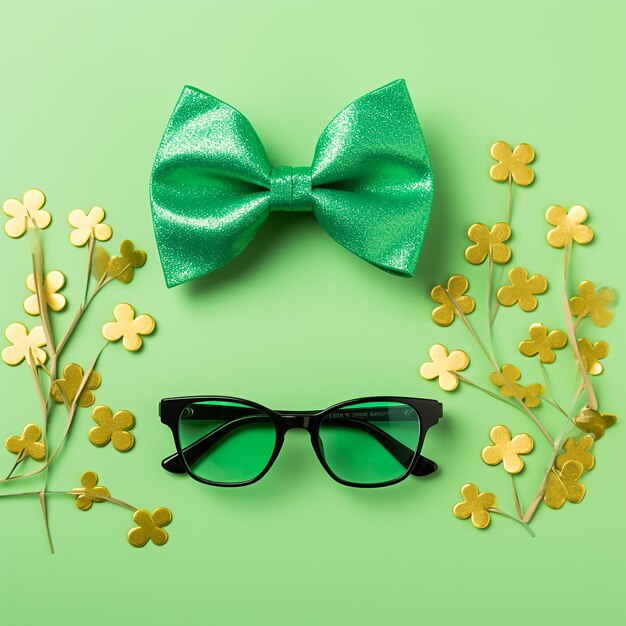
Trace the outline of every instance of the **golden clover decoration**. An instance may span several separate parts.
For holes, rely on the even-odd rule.
[[[42,326],[34,326],[30,332],[22,323],[12,323],[5,329],[5,336],[10,345],[3,349],[1,355],[4,362],[12,366],[18,365],[23,361],[30,365],[32,356],[34,360],[34,365],[45,364],[47,357],[47,353],[41,348],[46,344],[46,340],[44,330]]]
[[[579,284],[578,289],[579,295],[573,296],[570,300],[570,313],[580,319],[589,317],[594,325],[601,327],[606,327],[611,323],[614,314],[610,307],[616,302],[616,295],[614,290],[609,288],[602,288],[597,290],[594,284],[589,281],[584,281]]]
[[[155,321],[150,315],[144,314],[135,317],[135,309],[129,304],[123,303],[116,306],[114,310],[115,321],[106,323],[102,329],[103,336],[109,341],[116,341],[122,338],[123,347],[127,350],[132,351],[136,351],[140,349],[142,345],[142,335],[149,335],[155,330]]]
[[[555,248],[562,248],[575,242],[583,245],[589,243],[593,238],[593,232],[591,228],[584,224],[588,216],[587,211],[583,206],[579,205],[572,206],[568,212],[561,206],[557,205],[553,205],[546,211],[546,221],[555,227],[548,232],[547,237],[548,243]]]
[[[473,298],[466,294],[469,284],[468,280],[464,276],[458,275],[452,275],[447,282],[447,289],[440,285],[435,286],[431,292],[431,297],[434,302],[440,305],[433,310],[432,315],[433,321],[441,326],[449,326],[454,320],[456,315],[460,315],[459,310],[465,315],[471,314],[475,307],[475,302]]]
[[[584,471],[583,465],[579,462],[575,460],[570,460],[565,463],[560,471],[556,471],[553,467],[548,475],[544,497],[544,501],[551,509],[560,509],[566,501],[573,503],[577,503],[581,502],[585,494],[585,486],[578,482]]]
[[[519,455],[525,455],[532,451],[534,444],[533,439],[527,434],[523,433],[515,435],[512,439],[511,433],[507,427],[503,425],[499,425],[492,428],[489,435],[493,445],[490,445],[483,448],[481,455],[484,462],[489,465],[497,465],[502,463],[504,469],[507,473],[514,474],[521,472],[524,466],[524,462]]]
[[[66,402],[70,405],[73,403],[80,388],[84,377],[83,369],[77,363],[71,363],[66,366],[63,371],[63,377],[54,381],[51,387],[51,395],[54,401],[60,404]],[[81,407],[85,408],[94,404],[96,395],[92,392],[99,387],[101,383],[101,376],[97,371],[93,370],[90,374],[79,396],[77,404]]]
[[[492,144],[490,152],[492,158],[498,162],[490,168],[490,177],[497,182],[503,182],[507,180],[511,177],[514,182],[521,186],[528,186],[534,181],[534,171],[527,165],[534,160],[535,156],[534,149],[529,145],[524,143],[518,145],[512,150],[509,144],[503,141],[499,141]]]
[[[529,329],[530,339],[522,341],[519,345],[519,350],[522,355],[529,357],[538,356],[541,363],[550,364],[554,362],[556,358],[553,350],[564,348],[567,343],[567,337],[566,333],[560,330],[555,330],[548,332],[546,326],[540,323],[533,323]]]
[[[565,451],[556,458],[556,467],[561,470],[568,461],[576,461],[581,464],[584,470],[589,471],[595,466],[595,459],[593,455],[590,451],[594,443],[594,436],[587,434],[577,441],[571,437],[566,440],[561,449]]]
[[[43,282],[42,296],[46,303],[49,310],[58,312],[64,309],[67,302],[64,295],[57,293],[65,286],[65,276],[61,271],[53,270],[47,274]],[[36,293],[37,291],[33,272],[26,278],[26,288],[33,293],[24,300],[24,309],[30,316],[36,316],[40,315],[39,304]]]
[[[91,443],[97,446],[104,446],[110,442],[117,451],[124,452],[130,450],[134,444],[134,436],[127,431],[134,426],[135,420],[133,414],[126,410],[119,411],[114,414],[108,406],[101,405],[94,408],[91,416],[98,426],[91,428],[88,434],[88,438]]]
[[[540,402],[539,396],[543,394],[544,390],[542,385],[536,383],[526,386],[517,383],[521,377],[521,372],[517,367],[511,364],[504,364],[500,372],[493,372],[490,376],[490,380],[495,386],[499,387],[503,396],[510,398],[515,398],[523,402],[528,407],[534,408],[538,406]]]
[[[134,277],[134,270],[141,267],[145,264],[147,256],[144,250],[136,250],[133,242],[129,240],[124,240],[120,246],[120,256],[111,257],[108,263],[108,272],[110,277],[115,278],[123,283],[130,283]]]
[[[432,380],[438,377],[438,383],[441,389],[447,391],[452,391],[458,387],[459,381],[458,377],[455,372],[461,371],[467,368],[469,364],[469,357],[463,350],[455,350],[448,354],[447,348],[440,344],[435,344],[430,348],[429,353],[431,361],[421,365],[420,370],[420,375],[427,380]]]
[[[163,546],[168,541],[168,533],[162,528],[172,522],[172,514],[170,510],[164,507],[155,509],[151,515],[147,509],[139,509],[133,514],[133,519],[137,526],[131,529],[128,534],[128,540],[131,545],[135,547],[142,547],[146,545],[150,539],[157,546]]]
[[[512,284],[500,287],[497,293],[497,298],[500,304],[508,307],[518,304],[523,311],[528,312],[533,310],[537,307],[538,301],[535,296],[543,293],[548,289],[548,284],[546,278],[540,274],[535,274],[529,277],[527,270],[521,267],[515,267],[509,271],[509,281]]]
[[[588,373],[594,376],[600,375],[604,370],[603,366],[599,361],[609,355],[609,344],[604,341],[598,341],[594,343],[585,338],[578,338],[577,343],[578,349],[583,363]]]
[[[29,457],[37,461],[42,461],[46,455],[46,447],[45,442],[38,441],[41,437],[42,433],[41,429],[35,424],[28,424],[25,427],[21,436],[13,435],[6,440],[6,448],[10,453],[18,455],[18,461],[24,458]]]
[[[617,422],[617,417],[613,414],[601,413],[597,410],[592,409],[587,406],[583,408],[580,412],[574,419],[574,424],[581,430],[594,436],[596,441],[602,438],[605,434],[605,430],[613,426]]]
[[[30,189],[24,193],[22,201],[12,198],[5,201],[3,205],[3,210],[5,214],[11,218],[5,223],[4,228],[7,235],[12,238],[18,238],[22,236],[28,228],[32,229],[36,228],[41,229],[47,228],[51,221],[51,217],[50,213],[42,208],[45,204],[46,200],[45,195],[39,189]]]
[[[73,491],[79,492],[75,504],[78,509],[85,511],[91,509],[93,503],[103,502],[110,497],[110,492],[106,487],[97,485],[98,481],[98,477],[96,473],[92,471],[85,471],[82,475],[80,479],[82,487]]]
[[[511,259],[511,248],[505,243],[511,236],[511,228],[507,223],[499,222],[490,229],[484,224],[480,223],[476,223],[471,226],[468,231],[468,237],[474,244],[466,248],[465,253],[465,257],[468,262],[477,265],[483,263],[487,257],[491,257],[494,263],[501,264],[505,264]]]
[[[492,492],[479,493],[477,486],[472,483],[467,483],[461,489],[461,494],[463,501],[456,504],[453,509],[453,514],[460,519],[466,519],[471,517],[471,522],[476,528],[483,529],[489,525],[491,519],[489,509],[495,508],[496,504],[496,497]]]
[[[70,233],[70,241],[74,246],[81,247],[85,245],[92,237],[99,241],[106,241],[110,239],[112,235],[112,230],[110,226],[103,222],[105,215],[104,209],[99,206],[93,206],[87,214],[82,209],[76,209],[70,212],[68,216],[68,222],[74,228]]]

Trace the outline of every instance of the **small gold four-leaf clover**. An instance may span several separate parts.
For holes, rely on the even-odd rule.
[[[455,372],[466,369],[469,363],[469,357],[463,350],[454,350],[449,355],[446,347],[440,344],[435,344],[430,348],[429,353],[431,361],[423,364],[420,369],[420,373],[422,377],[428,380],[438,378],[438,383],[441,389],[447,391],[452,391],[458,387],[459,380]]]
[[[56,380],[51,387],[51,395],[54,401],[62,404],[65,400],[71,406],[81,385],[84,375],[83,369],[77,364],[71,363],[66,366],[63,371],[63,378]],[[81,392],[77,404],[83,408],[91,406],[95,401],[95,396],[93,390],[98,388],[101,383],[101,376],[97,371],[93,370],[89,376],[84,387]]]
[[[89,510],[94,502],[102,502],[110,497],[110,492],[105,486],[97,486],[98,481],[98,477],[96,473],[92,471],[85,471],[82,475],[80,480],[82,487],[74,491],[80,491],[75,503],[78,509],[85,511]]]
[[[599,440],[604,434],[606,429],[616,424],[617,418],[614,414],[603,413],[585,406],[574,419],[574,424],[583,431],[593,435],[595,440]]]
[[[70,234],[70,240],[73,245],[79,247],[83,246],[93,237],[99,241],[105,241],[111,238],[112,234],[112,230],[110,226],[104,223],[105,213],[103,208],[98,206],[93,206],[87,215],[82,209],[77,209],[70,212],[68,218],[69,223],[73,228]]]
[[[42,296],[46,303],[49,310],[57,312],[62,310],[66,305],[66,297],[58,292],[65,286],[65,276],[61,271],[53,270],[47,274],[43,282]],[[26,280],[26,288],[33,293],[24,300],[24,309],[29,315],[36,316],[40,314],[38,301],[36,293],[36,287],[34,274],[30,273]]]
[[[136,250],[133,242],[129,240],[124,240],[120,246],[120,252],[121,256],[115,256],[111,258],[109,262],[108,273],[111,278],[116,278],[123,283],[129,283],[133,280],[134,274],[134,270],[141,267],[146,263],[147,256],[144,250]]]
[[[609,325],[613,318],[613,312],[609,307],[613,305],[616,299],[616,295],[614,290],[610,288],[603,288],[596,290],[595,285],[589,281],[583,281],[578,285],[579,296],[573,296],[570,300],[570,310],[572,315],[583,318],[589,316],[593,324],[599,327],[605,327]]]
[[[473,264],[481,264],[489,255],[494,263],[503,264],[507,263],[511,257],[511,250],[509,246],[503,242],[509,239],[511,235],[511,230],[509,224],[502,222],[498,222],[490,230],[485,224],[479,223],[473,224],[468,231],[468,238],[475,244],[466,248],[465,253],[465,257],[467,261]]]
[[[481,454],[483,461],[489,465],[496,465],[502,462],[504,470],[511,474],[517,474],[524,468],[524,462],[520,455],[527,454],[532,451],[534,444],[533,440],[529,435],[524,433],[518,434],[511,438],[511,433],[507,427],[503,425],[498,425],[492,428],[489,435],[493,445],[484,447]]]
[[[562,248],[574,242],[581,244],[588,244],[593,238],[593,232],[591,228],[583,223],[587,218],[587,211],[582,205],[573,205],[567,213],[562,206],[557,205],[553,205],[546,211],[546,221],[555,227],[548,232],[547,236],[547,240],[550,245],[556,248]]]
[[[135,547],[143,547],[150,539],[155,545],[162,546],[168,541],[168,533],[162,528],[170,523],[172,519],[172,515],[171,511],[164,507],[159,507],[151,515],[147,509],[139,509],[134,512],[133,519],[137,526],[129,531],[128,536],[128,540],[131,545]]]
[[[533,275],[529,278],[527,270],[521,267],[515,267],[509,271],[509,278],[511,285],[501,286],[497,293],[497,298],[500,303],[505,306],[514,306],[517,302],[522,310],[528,312],[534,310],[537,306],[538,302],[535,296],[544,293],[548,287],[547,279],[543,276],[538,274]]]
[[[553,363],[557,357],[552,350],[561,349],[567,344],[567,337],[566,333],[560,330],[555,330],[548,333],[546,326],[540,323],[535,323],[530,326],[529,333],[531,339],[522,341],[519,345],[519,350],[522,355],[529,357],[538,355],[541,362],[547,364]]]
[[[449,278],[447,285],[447,289],[440,285],[435,286],[431,292],[431,296],[432,300],[440,305],[433,310],[432,315],[433,321],[439,325],[444,326],[450,325],[459,312],[454,302],[465,316],[475,309],[475,303],[472,297],[468,295],[464,295],[469,286],[469,282],[464,276],[458,275],[454,275]]]
[[[572,503],[579,503],[584,498],[585,492],[585,486],[578,482],[584,471],[583,465],[575,460],[569,460],[563,466],[559,473],[552,468],[548,475],[544,497],[544,501],[550,508],[557,509],[561,508],[566,500]]]
[[[135,310],[130,304],[124,303],[115,307],[114,312],[115,322],[109,322],[104,325],[102,329],[103,336],[109,341],[116,341],[123,337],[123,346],[126,350],[133,351],[139,350],[142,344],[142,340],[141,336],[151,334],[155,328],[155,321],[150,315],[144,314],[140,315],[135,318]]]
[[[514,397],[524,402],[525,405],[531,408],[538,406],[540,402],[539,396],[543,394],[544,390],[542,385],[536,383],[526,386],[521,385],[517,382],[521,377],[521,372],[517,367],[511,364],[506,364],[501,367],[501,372],[493,372],[490,376],[490,381],[496,386],[500,388],[500,392],[506,397]]]
[[[567,462],[573,460],[579,462],[587,472],[594,467],[595,459],[593,455],[590,451],[594,442],[594,436],[587,434],[577,441],[571,437],[566,440],[562,447],[564,452],[557,457],[556,462],[557,468],[562,469]]]
[[[490,521],[490,516],[489,509],[496,507],[496,497],[492,492],[479,493],[477,486],[472,483],[468,483],[461,488],[462,502],[456,504],[453,509],[453,514],[460,519],[466,519],[471,517],[471,522],[476,528],[483,529],[489,525]]]
[[[18,455],[18,462],[29,456],[37,461],[43,460],[46,455],[46,447],[45,443],[39,441],[42,433],[41,429],[36,424],[29,424],[24,427],[22,436],[14,435],[6,439],[6,447],[9,452]]]
[[[29,332],[27,328],[21,323],[11,323],[5,331],[5,336],[11,345],[4,348],[1,353],[3,361],[12,366],[20,364],[24,359],[30,366],[32,354],[36,365],[45,363],[47,356],[46,352],[40,348],[46,344],[46,340],[44,330],[42,326],[36,326]]]
[[[12,198],[5,201],[3,205],[3,212],[12,218],[6,222],[4,226],[5,231],[11,238],[19,238],[26,232],[27,228],[34,228],[45,229],[51,223],[51,216],[49,212],[42,209],[46,201],[45,196],[40,190],[34,189],[30,189],[24,193],[22,201]]]
[[[493,159],[499,162],[490,168],[490,176],[494,181],[501,182],[505,181],[511,176],[514,182],[521,186],[526,186],[531,184],[534,178],[534,171],[527,165],[533,161],[535,157],[535,153],[532,147],[528,144],[523,143],[518,145],[512,150],[509,144],[503,141],[498,141],[491,146],[490,153]]]
[[[595,376],[600,375],[603,371],[603,366],[599,361],[607,356],[609,352],[609,344],[604,341],[598,341],[594,343],[585,338],[578,338],[577,344],[581,359],[588,373]]]
[[[125,452],[131,449],[134,443],[134,437],[131,433],[127,431],[133,427],[135,422],[134,417],[129,411],[125,410],[119,411],[114,414],[108,406],[101,405],[94,408],[92,414],[92,418],[99,425],[90,429],[88,436],[90,442],[97,446],[103,446],[107,444],[111,441],[115,449],[121,452]]]

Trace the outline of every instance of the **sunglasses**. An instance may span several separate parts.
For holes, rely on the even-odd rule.
[[[164,398],[160,404],[160,420],[172,430],[177,453],[162,460],[162,468],[177,474],[185,473],[203,484],[229,487],[249,485],[259,480],[267,473],[279,454],[287,431],[292,428],[303,428],[309,432],[313,448],[320,462],[328,474],[339,483],[355,487],[382,487],[400,482],[409,475],[425,476],[437,471],[437,464],[420,454],[427,431],[442,417],[442,404],[435,400],[389,396],[366,397],[340,403],[321,411],[275,411],[253,402],[237,398],[221,396]]]

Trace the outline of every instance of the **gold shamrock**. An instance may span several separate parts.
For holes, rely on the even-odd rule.
[[[483,461],[489,465],[497,465],[502,461],[504,470],[511,474],[515,474],[520,473],[524,466],[524,462],[519,455],[531,453],[534,443],[532,439],[529,435],[524,433],[518,434],[511,438],[511,434],[508,428],[502,425],[499,425],[492,428],[489,435],[493,445],[487,446],[483,449],[481,454]]]
[[[58,403],[63,403],[65,398],[69,405],[73,403],[85,373],[78,364],[72,363],[66,366],[63,371],[63,378],[54,381],[51,387],[51,395],[54,401]],[[101,375],[95,370],[90,374],[80,395],[77,404],[82,407],[90,407],[95,401],[95,397],[93,390],[98,388],[101,383]]]
[[[585,492],[585,486],[578,482],[584,471],[583,465],[575,460],[569,460],[563,466],[559,473],[552,468],[548,476],[544,497],[544,501],[550,508],[557,509],[561,508],[566,500],[572,503],[579,503],[584,498]]]
[[[123,337],[123,346],[126,350],[135,351],[141,347],[142,343],[141,335],[147,335],[153,332],[155,328],[155,321],[150,315],[142,314],[135,318],[135,310],[130,304],[124,303],[116,306],[114,312],[115,322],[109,322],[104,325],[102,329],[102,334],[109,341],[116,341]]]
[[[40,461],[44,459],[46,455],[46,443],[38,441],[42,433],[41,429],[36,424],[27,424],[23,430],[22,436],[14,435],[10,437],[6,440],[6,447],[9,452],[18,455],[18,462],[27,457],[31,457],[35,460]]]
[[[493,372],[490,376],[490,380],[495,386],[499,387],[502,394],[506,397],[515,397],[521,400],[525,398],[526,388],[516,383],[521,377],[521,372],[517,367],[511,364],[506,364],[501,367],[501,372]]]
[[[590,317],[593,324],[599,327],[605,327],[609,325],[613,318],[613,312],[609,307],[613,305],[616,299],[616,295],[614,290],[609,288],[603,288],[596,290],[595,285],[589,281],[583,281],[578,285],[579,296],[573,296],[570,300],[570,310],[573,315],[579,317]]]
[[[539,406],[540,402],[539,396],[543,396],[544,390],[543,385],[535,383],[524,387],[524,403],[527,407],[532,408]]]
[[[464,276],[458,275],[454,275],[449,278],[447,285],[447,291],[443,286],[439,285],[435,286],[431,292],[432,301],[441,304],[432,311],[432,320],[439,325],[443,326],[447,326],[451,324],[458,312],[453,302],[453,299],[461,311],[465,314],[469,314],[475,309],[475,303],[472,297],[468,295],[464,295],[469,286],[469,282]]]
[[[65,286],[65,277],[61,271],[53,270],[47,274],[43,282],[43,289],[42,296],[50,310],[57,312],[62,310],[66,305],[66,297],[57,292]],[[36,292],[36,288],[34,274],[32,273],[26,278],[26,288],[33,293],[24,300],[24,309],[29,315],[36,316],[40,314]]]
[[[24,193],[23,198],[21,202],[13,198],[6,200],[3,205],[3,212],[12,218],[6,222],[4,226],[6,234],[13,238],[19,238],[25,233],[27,228],[34,228],[45,229],[51,223],[51,216],[49,212],[42,209],[46,200],[45,195],[40,190],[34,189],[30,189]]]
[[[500,303],[505,306],[514,306],[517,302],[522,310],[528,312],[534,310],[537,306],[538,302],[535,295],[544,293],[547,289],[548,285],[547,281],[545,277],[537,274],[533,275],[529,278],[527,270],[521,267],[515,267],[509,271],[509,278],[511,285],[500,287],[497,293],[497,298]]]
[[[593,455],[590,451],[594,442],[594,437],[590,434],[583,436],[578,442],[572,438],[568,438],[563,445],[564,452],[557,457],[556,464],[559,469],[562,469],[567,462],[573,460],[579,462],[585,470],[589,471],[594,467],[595,459]]]
[[[105,213],[103,208],[98,206],[93,206],[87,215],[82,209],[77,209],[70,212],[68,218],[69,223],[73,228],[70,234],[70,240],[73,245],[79,247],[84,246],[93,236],[96,240],[105,241],[111,238],[112,234],[112,228],[104,223]]]
[[[133,427],[135,422],[134,417],[128,410],[117,411],[114,415],[108,406],[101,405],[94,408],[92,414],[92,418],[99,425],[90,429],[88,436],[91,443],[97,446],[103,446],[107,444],[111,441],[115,449],[121,452],[125,452],[131,449],[134,443],[134,436],[127,431]]]
[[[47,356],[46,352],[40,348],[46,344],[45,334],[42,326],[36,326],[29,332],[23,324],[19,323],[11,323],[5,331],[5,336],[11,345],[5,347],[2,351],[2,358],[4,362],[12,366],[20,364],[24,359],[30,366],[32,353],[36,365],[45,363]]]
[[[172,513],[166,507],[159,507],[151,515],[147,509],[139,509],[134,512],[133,519],[137,526],[129,531],[128,536],[128,540],[131,545],[135,547],[143,547],[150,540],[155,544],[159,546],[164,545],[168,539],[168,534],[162,527],[168,525],[172,520]]]
[[[483,263],[487,256],[491,256],[494,263],[503,264],[507,263],[511,257],[511,250],[509,246],[503,242],[509,239],[511,235],[511,230],[509,224],[502,222],[498,222],[490,230],[485,224],[479,223],[473,224],[468,231],[468,238],[475,244],[466,248],[465,253],[465,257],[467,261],[473,264],[479,264]]]
[[[491,146],[490,154],[498,163],[494,165],[490,168],[490,176],[494,181],[501,182],[505,181],[511,176],[514,182],[521,186],[526,186],[531,184],[534,178],[534,171],[527,165],[533,161],[535,157],[535,153],[532,147],[527,144],[519,144],[512,150],[509,144],[503,141],[498,141]]]
[[[453,513],[458,519],[466,519],[471,516],[471,522],[476,528],[483,529],[489,525],[490,521],[490,514],[488,509],[496,507],[496,498],[494,494],[489,492],[479,493],[477,486],[472,483],[468,483],[461,488],[462,502],[458,503],[454,506]]]
[[[531,339],[522,341],[519,345],[519,350],[523,356],[532,357],[538,355],[541,362],[547,364],[554,363],[556,356],[553,351],[555,349],[561,349],[567,344],[567,335],[562,330],[555,330],[548,333],[546,326],[540,323],[535,323],[530,326],[529,333]]]
[[[598,411],[585,406],[574,420],[574,424],[583,431],[593,435],[595,440],[599,440],[604,434],[606,429],[614,425],[618,418],[613,414],[601,413]]]
[[[85,471],[82,475],[80,480],[82,487],[78,489],[81,491],[76,500],[76,506],[81,510],[85,511],[89,510],[94,502],[102,502],[111,496],[108,489],[102,486],[97,486],[98,481],[98,477],[96,473],[92,471]]]
[[[463,350],[454,350],[449,355],[446,347],[440,344],[434,344],[428,352],[432,362],[427,362],[421,365],[420,369],[420,373],[422,377],[428,380],[438,378],[438,383],[441,389],[447,391],[452,391],[458,387],[459,380],[455,372],[466,369],[469,363],[469,357]]]
[[[124,240],[120,246],[120,252],[121,256],[115,256],[110,259],[108,270],[110,278],[116,278],[123,283],[129,283],[133,280],[134,274],[134,269],[142,267],[145,263],[147,258],[145,251],[141,250],[136,250],[133,242],[129,240]]]
[[[588,373],[595,376],[600,375],[603,371],[603,366],[599,361],[607,356],[609,352],[609,344],[604,341],[600,341],[593,343],[589,340],[585,338],[581,338],[577,340],[578,349],[583,363]]]
[[[593,238],[593,232],[591,228],[583,223],[587,218],[587,211],[582,205],[573,205],[567,213],[562,206],[557,205],[553,205],[546,211],[546,218],[547,222],[555,227],[548,232],[547,236],[547,240],[550,245],[556,248],[562,248],[569,244],[573,241],[580,244],[588,244]]]

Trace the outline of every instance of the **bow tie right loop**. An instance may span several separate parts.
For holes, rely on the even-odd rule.
[[[270,177],[270,212],[280,211],[295,212],[312,210],[312,196],[311,167],[296,167],[280,166],[272,169]]]

